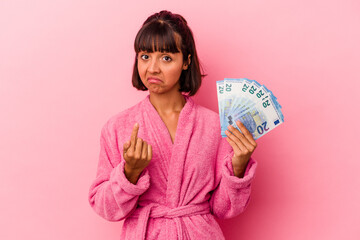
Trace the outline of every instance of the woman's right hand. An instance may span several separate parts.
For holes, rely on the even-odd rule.
[[[140,124],[136,123],[133,128],[130,141],[127,141],[123,146],[123,156],[125,160],[125,174],[129,181],[135,185],[141,173],[149,164],[152,158],[152,146],[142,139],[137,137],[138,132]]]

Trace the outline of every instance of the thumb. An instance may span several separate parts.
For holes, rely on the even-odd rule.
[[[123,148],[124,153],[129,149],[130,145],[130,141],[128,139],[128,141],[124,143]]]

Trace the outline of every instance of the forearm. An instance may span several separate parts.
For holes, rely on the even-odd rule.
[[[243,212],[248,204],[249,199],[251,190],[251,183],[254,177],[255,172],[257,163],[252,159],[249,160],[243,175],[243,177],[238,177],[233,175],[234,168],[233,168],[231,159],[226,159],[222,168],[222,176],[219,184],[212,194],[210,201],[210,204],[213,214],[219,218],[230,218],[235,216]]]
[[[136,180],[138,184],[134,184],[129,181],[125,175],[124,163],[121,163],[113,169],[110,173],[99,174],[98,176],[90,188],[89,195],[89,201],[94,210],[101,216],[108,220],[113,221],[123,220],[137,205],[138,198],[150,187],[150,180],[149,173],[145,170],[144,174]]]

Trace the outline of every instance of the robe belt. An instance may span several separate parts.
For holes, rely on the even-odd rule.
[[[178,236],[180,240],[183,239],[182,235],[183,231],[182,227],[182,223],[179,218],[181,217],[197,215],[210,213],[210,206],[208,201],[198,204],[193,204],[182,206],[176,208],[172,208],[162,205],[156,203],[152,203],[144,207],[139,208],[134,211],[130,216],[132,218],[138,218],[138,222],[136,231],[137,233],[137,239],[145,239],[146,235],[146,230],[149,218],[163,218],[172,219],[176,222]]]

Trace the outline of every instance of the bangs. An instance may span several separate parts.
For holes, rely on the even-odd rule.
[[[158,21],[154,21],[143,26],[136,37],[134,45],[135,51],[138,54],[140,51],[153,52],[157,51],[162,52],[167,52],[176,53],[180,52],[179,47],[180,49],[180,38],[169,25],[163,22]]]

